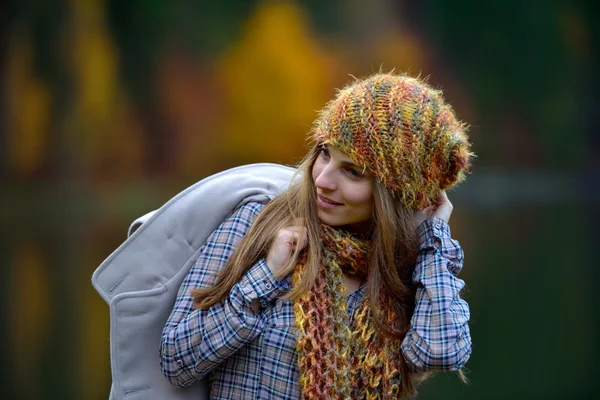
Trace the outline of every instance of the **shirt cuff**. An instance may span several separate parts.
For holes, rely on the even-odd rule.
[[[278,298],[289,289],[289,285],[286,279],[279,281],[275,279],[272,272],[266,263],[264,258],[258,261],[241,279],[238,284],[241,292],[245,300],[249,303],[258,298],[260,305],[264,308],[271,302]]]
[[[446,221],[436,216],[430,218],[425,221],[418,227],[417,232],[420,244],[428,246],[429,245],[433,245],[436,239],[451,238],[451,234],[450,227]]]

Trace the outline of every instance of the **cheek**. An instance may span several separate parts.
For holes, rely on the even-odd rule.
[[[348,192],[347,201],[357,207],[365,208],[371,210],[373,203],[373,194],[371,184],[367,185],[361,185],[357,187],[351,188]]]

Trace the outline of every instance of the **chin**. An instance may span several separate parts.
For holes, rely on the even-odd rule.
[[[363,233],[370,232],[372,228],[373,221],[371,219],[367,220],[362,220],[358,221],[339,218],[326,214],[319,210],[318,215],[320,222],[331,227],[340,227],[351,232],[358,233]]]
[[[348,226],[354,224],[354,222],[347,219],[337,217],[329,215],[320,211],[319,211],[318,215],[320,222],[329,226],[334,227]]]
[[[321,223],[328,225],[333,227],[343,225],[343,223],[339,223],[338,219],[319,210],[318,215],[319,219]]]

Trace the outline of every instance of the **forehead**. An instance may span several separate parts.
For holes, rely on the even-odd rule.
[[[357,166],[350,157],[345,153],[340,151],[328,143],[326,146],[331,156],[338,160],[339,161],[344,163],[345,164],[353,165]]]
[[[361,171],[364,177],[371,179],[372,177],[371,173],[365,165],[361,165],[357,164],[352,160],[350,156],[329,144],[326,145],[328,150],[331,157],[339,163],[344,166],[351,167]]]

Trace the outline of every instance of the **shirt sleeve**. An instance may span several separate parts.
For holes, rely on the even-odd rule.
[[[415,310],[411,322],[411,326],[402,344],[402,349],[405,359],[414,372],[423,372],[429,370],[458,370],[464,366],[471,354],[471,338],[468,324],[470,313],[468,305],[459,295],[464,286],[464,281],[456,277],[462,268],[464,257],[462,249],[457,241],[451,239],[449,225],[443,220],[433,216],[418,227],[420,246],[416,265],[413,275],[413,281],[417,286]]]
[[[229,295],[221,302],[205,310],[198,310],[193,307],[193,298],[190,294],[190,290],[197,287],[209,287],[215,282],[217,273],[224,268],[236,245],[249,229],[254,219],[263,207],[261,203],[249,203],[241,207],[214,231],[203,246],[197,261],[188,273],[181,286],[172,312],[162,333],[160,350],[161,368],[165,376],[173,385],[181,387],[189,386],[206,375],[213,369],[262,332],[264,324],[262,318],[262,309],[255,313],[250,304],[257,298],[262,306],[266,307],[286,290],[285,285],[276,280],[263,259],[259,260],[232,288]]]

